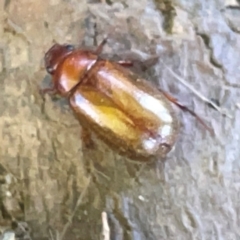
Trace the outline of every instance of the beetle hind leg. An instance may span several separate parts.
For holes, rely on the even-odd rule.
[[[192,110],[188,108],[184,105],[179,102],[178,101],[178,100],[166,92],[159,88],[158,88],[163,94],[166,98],[177,106],[182,110],[186,112],[188,112],[198,120],[212,135],[213,133],[213,129],[206,125],[206,123]]]
[[[81,138],[83,142],[85,147],[88,148],[94,148],[95,145],[91,135],[91,132],[88,130],[84,128],[82,128],[81,133]]]

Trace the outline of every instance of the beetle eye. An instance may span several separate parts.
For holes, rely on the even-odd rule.
[[[74,46],[72,45],[67,45],[65,46],[68,51],[70,51],[74,50]]]
[[[54,71],[52,67],[47,67],[46,69],[49,74],[53,74],[53,70]]]

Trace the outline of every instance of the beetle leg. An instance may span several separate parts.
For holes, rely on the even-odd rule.
[[[212,135],[213,133],[213,129],[206,125],[206,124],[196,113],[179,102],[178,101],[178,100],[166,92],[159,88],[158,88],[164,95],[166,98],[177,106],[182,110],[186,112],[188,112],[198,120]]]
[[[124,67],[131,67],[135,64],[131,61],[125,60],[122,60],[118,61],[118,64]]]
[[[82,128],[81,135],[82,140],[86,147],[88,148],[92,148],[94,147],[94,143],[92,139],[90,131],[84,128]]]
[[[48,88],[40,89],[39,91],[41,95],[45,95],[47,93],[51,95],[56,95],[57,93],[57,89],[54,87],[50,87],[52,88]]]
[[[159,58],[160,57],[152,56],[145,60],[144,61],[139,59],[127,60],[122,60],[118,61],[118,65],[119,64],[124,67],[131,67],[135,65],[135,67],[139,68],[139,70],[144,71],[145,71],[152,66],[156,64]]]
[[[107,37],[102,40],[104,41],[102,41],[94,52],[96,55],[102,54],[101,53],[102,51],[104,46],[107,42]]]

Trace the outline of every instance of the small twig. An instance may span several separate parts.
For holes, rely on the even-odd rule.
[[[32,42],[25,33],[23,29],[9,18],[7,18],[6,21],[6,23],[9,28],[9,30],[13,31],[17,34],[22,37],[30,44],[32,43]]]
[[[68,222],[65,225],[61,234],[59,238],[61,240],[63,240],[65,234],[69,227],[72,223],[72,221],[75,215],[77,210],[81,203],[83,198],[84,197],[87,190],[91,181],[91,176],[89,176],[87,180],[86,186],[85,187],[81,193],[78,199],[74,209],[69,219],[68,218]]]
[[[52,230],[51,229],[49,230],[50,240],[55,240],[54,237]],[[56,238],[56,240],[57,240],[57,239]]]
[[[224,116],[228,117],[228,118],[232,119],[233,117],[232,115],[228,114],[226,110],[221,108],[215,104],[215,103],[204,96],[199,92],[195,89],[182,78],[179,76],[172,70],[162,62],[163,64],[168,70],[172,75],[173,76],[179,81],[186,87],[190,90],[198,97],[203,101],[209,104]]]
[[[105,178],[108,182],[109,181],[111,180],[109,176],[108,176],[102,172],[98,170],[94,167],[94,171],[98,174]]]
[[[110,230],[107,219],[107,214],[106,212],[102,212],[102,223],[103,227],[102,228],[102,232],[103,240],[110,240]]]

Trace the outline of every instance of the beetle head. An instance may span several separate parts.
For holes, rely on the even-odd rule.
[[[46,69],[48,73],[52,75],[54,73],[58,66],[61,61],[62,60],[74,50],[74,46],[73,45],[65,44],[62,45],[58,44],[54,44],[46,53],[44,58],[45,66]]]

